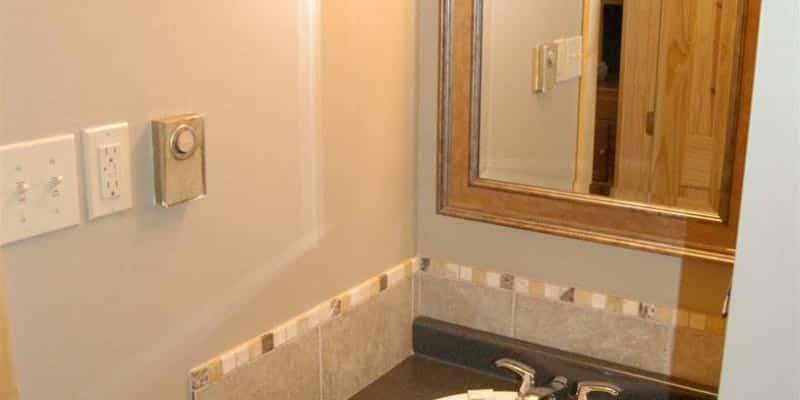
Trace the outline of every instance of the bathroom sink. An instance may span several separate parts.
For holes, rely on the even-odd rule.
[[[474,391],[469,391],[468,393],[451,396],[438,399],[439,400],[517,400],[517,392],[496,392],[492,390],[476,390]]]

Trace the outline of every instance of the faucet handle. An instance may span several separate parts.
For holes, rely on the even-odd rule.
[[[604,382],[586,381],[578,384],[577,389],[577,400],[588,400],[588,397],[591,393],[600,392],[608,394],[617,398],[622,393],[623,389],[616,385]]]
[[[536,373],[535,369],[524,363],[512,359],[504,358],[496,361],[494,366],[501,368],[507,369],[519,375],[522,379],[522,384],[519,390],[519,397],[520,399],[524,398],[532,392]]]

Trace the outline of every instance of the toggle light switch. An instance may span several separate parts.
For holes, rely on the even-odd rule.
[[[544,44],[534,49],[533,65],[532,88],[534,93],[545,93],[552,89],[555,85],[557,76],[559,55],[558,54],[558,46],[550,43]]]
[[[56,137],[0,147],[0,244],[6,244],[80,224],[80,210],[75,141],[74,135],[64,135]]]

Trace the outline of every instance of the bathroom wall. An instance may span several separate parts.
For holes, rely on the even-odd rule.
[[[763,2],[751,128],[743,205],[738,265],[734,276],[733,295],[720,398],[724,400],[748,399],[765,396],[764,388],[770,387],[769,398],[797,398],[800,391],[800,275],[798,269],[797,248],[800,241],[800,150],[800,79],[796,73],[800,68],[800,4],[795,0],[771,0]]]
[[[415,130],[416,5],[404,0],[273,1],[235,0],[222,2],[177,0],[89,1],[82,2],[11,0],[0,2],[0,145],[118,121],[128,121],[132,127],[135,203],[134,210],[0,249],[0,263],[6,272],[12,340],[21,399],[182,399],[189,395],[188,371],[206,360],[415,254]],[[205,113],[208,132],[208,198],[170,210],[154,207],[149,119],[186,111]]]
[[[436,174],[436,143],[438,55],[438,2],[418,1],[419,12],[418,155],[418,251],[422,256],[442,258],[461,265],[490,266],[504,271],[566,286],[576,286],[600,292],[662,305],[679,305],[686,308],[706,312],[719,312],[729,283],[732,267],[725,265],[683,259],[508,228],[436,215],[435,204]]]
[[[572,190],[575,177],[578,128],[579,78],[560,83],[548,93],[532,93],[533,50],[542,44],[581,35],[583,16],[583,0],[558,1],[546,0],[509,0],[501,2],[485,2],[484,7],[483,46],[482,137],[482,155],[484,175],[496,179],[534,184],[560,190]]]
[[[13,367],[13,363],[8,331],[8,321],[7,310],[5,302],[5,277],[2,268],[0,268],[0,398],[7,400],[15,400],[17,397],[17,391]]]

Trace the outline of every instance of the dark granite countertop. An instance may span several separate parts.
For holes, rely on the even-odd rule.
[[[469,390],[486,389],[493,389],[499,391],[517,391],[518,383],[475,370],[417,355],[409,358],[388,373],[355,396],[350,400],[433,400],[452,395],[464,393]]]
[[[549,382],[557,376],[568,377],[570,387],[558,397],[562,399],[570,398],[576,391],[577,382],[595,381],[610,382],[623,388],[623,393],[615,400],[717,400],[716,388],[706,387],[670,377],[651,373],[511,338],[496,335],[428,318],[421,317],[415,320],[413,326],[413,345],[414,355],[354,396],[350,400],[435,400],[443,397],[465,393],[470,390],[491,389],[498,391],[516,391],[519,386],[519,378],[509,371],[495,367],[495,361],[501,358],[512,358],[529,365],[537,371],[537,382]],[[610,395],[595,393],[592,400],[609,399]]]

